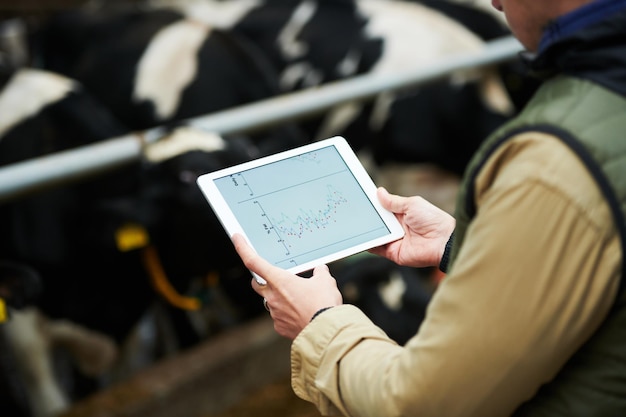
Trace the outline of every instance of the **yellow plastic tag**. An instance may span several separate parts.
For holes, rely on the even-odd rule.
[[[5,301],[1,298],[0,299],[0,323],[3,323],[7,321],[8,319],[8,314],[6,305]]]
[[[143,226],[136,224],[126,224],[118,229],[115,233],[115,237],[117,248],[122,252],[126,252],[146,247],[149,243],[149,236],[147,231]]]

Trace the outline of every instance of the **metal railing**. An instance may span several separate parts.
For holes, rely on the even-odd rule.
[[[514,37],[506,37],[486,43],[482,51],[451,56],[431,65],[395,74],[367,74],[313,88],[268,99],[184,121],[188,126],[223,135],[256,131],[318,114],[334,106],[353,101],[366,101],[385,91],[394,91],[414,87],[441,79],[455,72],[501,63],[515,58],[523,48]],[[113,170],[138,160],[146,143],[157,141],[166,134],[167,128],[157,127],[141,132],[133,133],[78,148],[31,159],[0,168],[0,202],[26,195],[42,189],[83,179]]]

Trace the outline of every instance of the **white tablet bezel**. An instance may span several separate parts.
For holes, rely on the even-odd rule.
[[[231,237],[237,233],[242,234],[256,252],[257,250],[216,185],[213,180],[240,173],[248,170],[330,146],[334,146],[367,197],[370,204],[374,208],[388,230],[388,234],[344,249],[286,269],[292,273],[297,274],[308,271],[319,265],[326,264],[393,241],[399,239],[404,235],[404,231],[394,214],[382,207],[376,195],[376,186],[344,137],[337,136],[332,138],[315,142],[296,148],[243,163],[199,176],[196,182],[227,233]]]

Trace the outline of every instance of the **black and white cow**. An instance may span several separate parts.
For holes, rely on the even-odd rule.
[[[19,408],[26,415],[46,416],[67,406],[67,399],[53,379],[50,357],[52,345],[74,346],[70,333],[84,335],[90,332],[82,327],[75,333],[76,325],[68,321],[61,331],[55,319],[48,320],[47,315],[62,317],[61,309],[84,307],[90,300],[77,293],[75,283],[88,280],[92,265],[82,270],[80,276],[71,277],[62,271],[62,266],[73,262],[72,253],[76,248],[68,239],[81,221],[77,210],[69,208],[82,201],[78,194],[67,189],[47,191],[16,202],[0,204],[0,227],[3,232],[0,238],[0,258],[5,259],[3,271],[12,266],[10,276],[32,289],[38,287],[38,294],[33,293],[16,304],[14,298],[19,292],[12,293],[9,305],[21,308],[11,312],[10,320],[1,327],[4,350],[3,359],[12,361],[2,365],[9,368],[6,385],[13,387],[12,396],[2,398],[3,406],[13,398],[13,408]],[[6,73],[0,99],[0,164],[4,165],[63,149],[68,149],[90,141],[118,134],[123,130],[107,113],[81,92],[79,84],[58,75],[35,70],[19,70],[14,73]],[[93,332],[104,339],[108,347],[114,346],[108,337]],[[36,310],[30,307],[41,301],[45,304]],[[76,116],[82,111],[86,112],[80,117]],[[49,311],[45,305],[53,306]],[[46,309],[46,315],[39,312]]]
[[[168,138],[146,147],[146,158],[117,171],[69,186],[56,188],[0,206],[7,231],[0,243],[0,250],[10,258],[36,265],[42,276],[62,276],[63,284],[47,309],[63,317],[77,315],[76,304],[59,302],[67,288],[89,294],[94,282],[98,282],[98,292],[89,306],[93,311],[89,314],[79,315],[85,324],[101,330],[121,341],[134,321],[127,318],[134,308],[136,316],[141,314],[151,294],[147,290],[149,281],[142,279],[124,281],[124,276],[146,276],[145,264],[134,250],[121,251],[120,234],[126,225],[138,225],[144,229],[149,242],[157,248],[164,268],[179,291],[185,291],[190,279],[217,272],[224,276],[241,265],[226,236],[196,185],[195,180],[199,174],[247,160],[257,155],[258,143],[244,136],[230,137],[227,142],[218,136],[178,126],[173,128]],[[0,165],[6,164],[118,136],[130,132],[77,82],[60,75],[39,70],[28,69],[17,72],[9,81],[0,96]],[[130,306],[121,313],[112,300]],[[140,248],[146,244],[141,242],[129,249]],[[89,280],[83,278],[86,273],[92,274]]]
[[[226,31],[186,18],[182,14],[164,10],[148,11],[131,8],[94,13],[88,10],[64,13],[50,20],[37,38],[41,40],[41,60],[46,68],[63,73],[78,80],[120,120],[131,129],[143,129],[160,125],[183,126],[186,119],[275,96],[279,92],[274,69],[265,63],[263,54],[255,44],[233,32]],[[165,271],[177,282],[189,282],[188,277],[217,272],[222,279],[220,287],[230,293],[241,294],[241,280],[226,278],[241,274],[240,263],[225,235],[213,216],[207,213],[208,206],[196,186],[195,179],[199,174],[259,156],[305,143],[307,139],[294,125],[286,125],[256,134],[225,137],[226,143],[221,152],[206,152],[206,146],[198,145],[197,150],[183,147],[152,158],[144,165],[141,194],[124,203],[123,211],[134,211],[137,218],[149,218],[151,238],[157,242]],[[150,149],[170,147],[167,143],[180,142],[178,137]],[[179,324],[178,331],[192,335],[192,331]],[[241,308],[245,311],[257,312],[242,302]],[[196,135],[196,144],[204,140]],[[153,207],[159,207],[157,215]]]
[[[83,93],[79,84],[62,76],[37,70],[22,70],[15,73],[4,87],[0,96],[0,164],[5,165],[119,135],[127,130],[88,96]],[[90,255],[90,246],[82,236],[89,235],[94,228],[104,227],[101,222],[94,222],[91,214],[93,201],[89,199],[90,188],[86,186],[84,194],[75,188],[59,188],[34,195],[12,203],[6,203],[1,206],[3,227],[6,232],[0,242],[0,249],[5,257],[32,265],[45,277],[58,275],[61,282],[57,285],[46,285],[46,291],[57,290],[59,298],[51,297],[50,311],[75,308],[76,304],[63,299],[63,293],[77,290],[81,286],[88,290],[94,283],[85,278],[94,266],[109,261],[101,253]],[[128,171],[118,173],[123,192],[130,192],[135,188]],[[81,274],[57,274],[55,270],[59,267],[66,270],[69,264]],[[100,195],[105,196],[114,191],[101,181]]]
[[[454,54],[480,51],[486,41],[508,34],[501,21],[473,7],[443,1],[355,0],[269,0],[232,0],[227,2],[211,1],[197,2],[181,10],[189,18],[239,34],[258,45],[266,54],[278,77],[281,92],[289,92],[312,87],[366,73],[392,74],[422,67]],[[306,124],[311,140],[340,134],[346,136],[355,149],[372,148],[375,161],[432,162],[460,173],[472,152],[489,132],[508,118],[516,108],[496,68],[455,75],[448,80],[420,88],[394,93],[383,93],[371,104],[353,103],[329,110],[321,120]]]
[[[136,130],[177,123],[184,120],[275,96],[279,93],[277,77],[271,66],[267,65],[264,53],[254,43],[232,31],[227,31],[188,18],[176,11],[127,8],[100,10],[82,9],[62,13],[52,18],[34,35],[39,65],[48,70],[56,72],[77,80],[122,122],[131,129]],[[287,126],[251,137],[261,148],[260,153],[272,152],[301,144],[305,140],[296,129]]]
[[[194,180],[199,174],[249,159],[252,142],[245,137],[233,137],[227,144],[221,137],[174,127],[167,138],[146,148],[146,158],[111,173],[28,195],[0,204],[0,259],[7,259],[33,267],[42,277],[43,288],[35,303],[37,310],[16,314],[4,331],[19,353],[37,349],[32,355],[18,355],[23,373],[43,375],[43,382],[32,392],[27,390],[31,403],[55,409],[97,388],[97,381],[85,378],[85,384],[76,384],[72,393],[64,393],[50,386],[50,365],[42,355],[53,345],[72,350],[80,363],[96,364],[98,358],[111,358],[111,349],[120,347],[157,298],[150,268],[146,261],[146,248],[153,248],[173,287],[182,294],[188,293],[197,279],[212,276],[211,284],[198,287],[194,299],[204,298],[203,305],[217,315],[209,334],[258,314],[263,308],[257,303],[246,303],[254,294],[249,285],[249,273],[244,268],[196,185]],[[21,69],[8,77],[0,93],[0,166],[96,142],[128,133],[129,129],[118,121],[76,81],[55,73],[33,69]],[[208,333],[198,331],[179,309],[172,309],[174,318],[181,316],[177,323],[179,349],[191,345]],[[127,243],[123,231],[139,230],[146,239]]]
[[[198,328],[198,320],[190,322],[186,313],[175,307],[171,309],[180,348],[192,345],[202,337],[260,313],[262,306],[245,301],[253,296],[248,275],[194,181],[199,174],[301,143],[302,139],[291,126],[251,137],[229,137],[227,142],[218,136],[184,129],[183,119],[274,95],[272,76],[250,59],[245,42],[167,12],[137,13],[132,11],[110,16],[67,13],[51,21],[51,29],[60,23],[64,30],[46,32],[50,37],[35,36],[36,61],[58,71],[26,69],[8,75],[0,100],[0,166],[49,153],[84,145],[148,127],[172,124],[168,139],[146,147],[146,159],[116,172],[31,196],[0,206],[7,231],[0,243],[1,255],[35,265],[46,279],[45,290],[37,305],[50,317],[67,319],[106,335],[120,345],[153,301],[154,260],[147,261],[144,252],[147,244],[158,257],[157,261],[177,293],[187,293],[198,279],[203,281],[193,299],[202,299],[211,316],[209,329]],[[141,241],[121,250],[129,230],[145,234]],[[196,66],[185,66],[188,57],[195,55],[205,77],[195,77]],[[165,54],[166,69],[153,66],[164,46],[173,55]],[[157,53],[142,54],[151,41],[155,40]],[[111,30],[125,42],[110,42]],[[134,91],[135,69],[142,74]],[[92,76],[76,81],[73,73]],[[165,32],[153,40],[152,35],[165,27]],[[65,46],[47,54],[57,44]]]
[[[188,118],[276,95],[277,89],[275,75],[257,59],[259,52],[248,40],[185,18],[179,13],[164,10],[150,11],[124,9],[93,13],[84,9],[59,14],[33,35],[35,56],[33,61],[50,71],[79,82],[81,87],[105,107],[120,124],[116,129],[104,128],[91,120],[98,112],[85,119],[82,112],[72,114],[77,119],[63,125],[94,129],[99,137],[92,140],[93,132],[82,132],[78,135],[84,143],[159,125],[171,125],[172,132]],[[72,235],[65,234],[60,241],[84,251],[80,265],[74,262],[77,273],[84,264],[111,256],[107,263],[113,270],[126,262],[128,275],[143,272],[143,265],[137,264],[134,254],[120,254],[114,237],[123,223],[135,223],[143,227],[158,250],[164,269],[179,291],[184,291],[190,278],[218,272],[221,278],[239,273],[240,262],[195,184],[196,175],[261,155],[301,144],[305,139],[292,125],[248,137],[229,137],[226,144],[212,139],[198,139],[203,133],[195,135],[195,145],[170,145],[182,143],[181,136],[189,137],[190,133],[183,128],[165,143],[150,147],[151,154],[160,153],[124,170],[76,187],[81,194],[79,203],[72,189],[55,190],[60,194],[67,193],[74,199],[51,197],[51,205],[63,206],[48,213],[52,237],[65,227],[58,221],[60,213],[77,224]],[[103,328],[108,333],[118,328],[114,321],[103,319],[112,313],[93,305],[95,315],[87,315],[97,328]],[[51,152],[71,147],[64,132],[63,137],[48,140]],[[39,155],[30,148],[23,154],[7,152],[13,159],[1,163]],[[53,105],[77,110],[62,99]],[[169,145],[170,152],[153,151]],[[122,330],[115,334],[117,341],[126,332]],[[31,122],[18,129],[33,128]],[[58,252],[65,249],[63,244],[57,244]],[[171,148],[183,146],[172,154]],[[23,137],[23,132],[11,133]],[[84,206],[93,201],[93,207]]]

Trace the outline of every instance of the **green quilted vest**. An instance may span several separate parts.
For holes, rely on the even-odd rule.
[[[590,82],[561,75],[545,83],[520,115],[514,120],[496,131],[481,147],[468,166],[457,204],[457,223],[449,264],[449,270],[454,269],[454,262],[476,210],[474,199],[474,182],[481,168],[489,157],[502,143],[519,133],[526,131],[541,131],[557,136],[573,149],[589,169],[610,204],[616,223],[620,230],[623,254],[626,243],[626,102],[625,98]],[[514,417],[541,416],[586,417],[626,417],[626,295],[625,287],[626,275],[622,271],[622,287],[611,314],[590,340],[577,352],[553,380],[542,387],[534,397],[515,412]],[[621,271],[625,270],[625,260]]]

